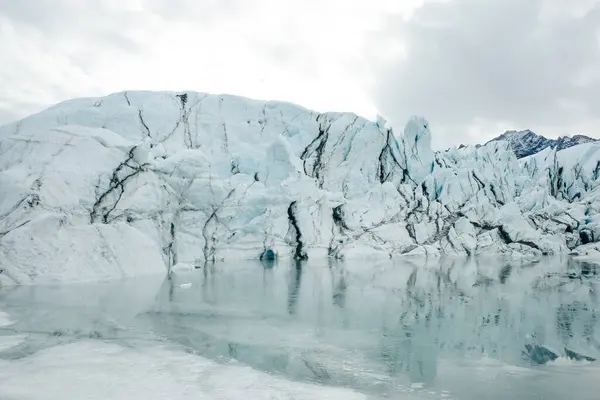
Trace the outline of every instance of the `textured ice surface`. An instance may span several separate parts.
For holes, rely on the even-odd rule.
[[[25,337],[20,335],[8,335],[6,336],[0,336],[0,353],[5,350],[16,346],[22,343],[25,339]],[[9,326],[13,324],[13,321],[9,318],[8,314],[0,310],[0,328]]]
[[[285,380],[241,366],[220,365],[204,358],[158,346],[141,350],[90,341],[54,347],[27,358],[10,362],[0,362],[0,398],[53,399],[133,399],[221,399],[225,400],[244,399],[295,399],[299,400],[328,399],[358,400],[368,398],[353,391]]]
[[[0,310],[0,327],[6,326],[12,324],[12,322],[9,317],[8,314]]]
[[[70,100],[0,129],[0,285],[19,283],[95,280],[123,276],[165,273],[175,264],[201,266],[208,262],[231,259],[340,258],[362,257],[503,255],[525,257],[573,252],[580,257],[598,258],[599,221],[600,143],[582,144],[557,153],[550,149],[518,161],[507,142],[496,141],[479,148],[466,147],[437,154],[430,149],[431,130],[424,118],[411,118],[403,131],[393,131],[381,117],[376,123],[347,113],[318,113],[287,103],[258,101],[232,96],[195,93],[125,92],[104,97]]]

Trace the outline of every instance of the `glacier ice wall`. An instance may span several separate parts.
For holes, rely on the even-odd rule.
[[[317,113],[288,103],[259,101],[233,96],[196,93],[124,92],[100,98],[77,99],[61,103],[45,111],[0,128],[0,284],[96,279],[163,272],[179,262],[197,266],[223,259],[259,258],[265,254],[298,259],[318,257],[391,257],[404,255],[453,256],[501,254],[512,256],[569,253],[592,256],[598,254],[595,244],[600,237],[598,190],[600,169],[600,144],[588,143],[556,153],[550,149],[518,161],[506,142],[492,142],[477,149],[468,147],[435,154],[431,149],[431,131],[423,118],[412,118],[401,133],[395,133],[381,118],[375,123],[349,113]]]

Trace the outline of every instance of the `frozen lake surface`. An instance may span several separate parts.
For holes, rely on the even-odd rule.
[[[597,275],[595,265],[562,258],[523,262],[493,260],[389,261],[308,262],[300,265],[285,261],[272,265],[250,262],[219,264],[172,276],[170,280],[159,277],[102,283],[0,288],[0,399],[379,399],[596,399],[600,389],[600,364],[581,357],[600,358],[600,327],[598,323]]]

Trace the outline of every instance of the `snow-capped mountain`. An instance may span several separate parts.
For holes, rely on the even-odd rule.
[[[504,141],[509,142],[518,159],[538,153],[547,148],[556,148],[560,151],[580,144],[588,143],[597,141],[598,140],[584,135],[564,136],[554,139],[549,139],[528,130],[522,131],[508,131],[490,141]]]
[[[432,152],[430,127],[423,118],[412,118],[401,133],[391,129],[382,118],[375,123],[348,113],[317,113],[289,103],[257,101],[239,97],[198,93],[124,92],[100,98],[70,100],[0,129],[0,285],[21,283],[95,279],[171,271],[178,263],[199,266],[218,260],[273,258],[289,259],[363,257],[504,255],[511,256],[569,253],[598,254],[595,243],[600,237],[600,144],[589,143],[558,152],[548,149],[518,161],[508,142],[494,141],[478,148],[468,146],[442,153]]]

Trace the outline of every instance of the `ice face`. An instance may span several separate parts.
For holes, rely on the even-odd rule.
[[[434,169],[434,156],[431,147],[431,135],[428,122],[424,118],[412,117],[406,125],[402,137],[402,149],[404,153],[407,170],[411,177],[417,184],[423,181],[425,177],[432,173]]]
[[[276,258],[336,258],[500,254],[518,258],[572,252],[581,257],[596,257],[600,253],[595,244],[600,236],[597,189],[600,175],[600,145],[591,142],[557,152],[549,150],[518,160],[507,142],[492,142],[479,148],[466,147],[439,153],[432,151],[430,126],[423,118],[413,117],[398,135],[382,117],[375,123],[349,113],[317,113],[291,104],[198,93],[126,92],[99,98],[69,100],[0,130],[0,284],[104,279],[112,277],[164,273],[179,262],[194,266],[225,259],[258,259],[269,249]]]

